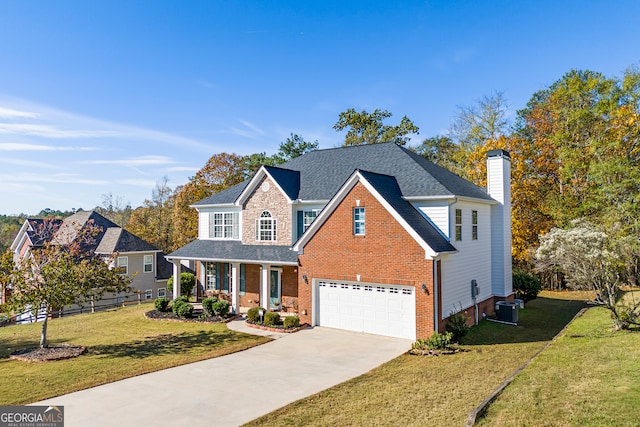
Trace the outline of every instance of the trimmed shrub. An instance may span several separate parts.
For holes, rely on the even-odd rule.
[[[177,309],[175,313],[179,316],[185,318],[191,318],[193,314],[193,310],[194,310],[193,306],[187,302],[184,302],[179,304]]]
[[[186,272],[182,272],[184,273],[180,273],[180,295],[189,297],[195,285],[196,281],[194,274]],[[167,284],[167,288],[169,293],[173,293],[173,276],[168,279]]]
[[[249,309],[247,313],[247,318],[250,322],[255,323],[259,323],[260,321],[259,311],[261,310],[265,312],[266,313],[265,309],[261,307],[256,307]]]
[[[300,320],[298,316],[286,316],[283,321],[285,329],[289,329],[298,327],[300,324]]]
[[[160,297],[162,298],[157,298],[154,303],[155,307],[156,310],[160,312],[166,312],[170,309],[169,308],[170,299],[169,299],[165,297]]]
[[[228,301],[224,300],[216,300],[212,305],[212,309],[215,314],[221,317],[227,317],[229,314],[230,308],[230,304]]]
[[[276,326],[279,322],[280,324],[280,317],[279,313],[275,312],[266,312],[264,316],[264,324],[267,326]]]
[[[190,317],[193,311],[193,307],[188,302],[188,297],[182,296],[174,300],[172,304],[172,310],[175,315],[182,317]],[[182,308],[186,306],[190,308]],[[186,313],[189,316],[185,316]]]
[[[203,309],[204,309],[206,313],[210,316],[214,316],[215,315],[215,311],[213,305],[218,301],[217,298],[213,297],[211,298],[205,298],[202,302]]]
[[[513,289],[516,298],[521,299],[525,302],[535,299],[540,291],[542,290],[542,286],[540,280],[535,276],[521,271],[517,271],[512,275]]]

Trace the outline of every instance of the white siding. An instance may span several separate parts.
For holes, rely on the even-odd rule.
[[[451,223],[455,224],[455,209],[462,209],[462,241],[455,241],[455,237],[450,241],[459,252],[452,254],[443,257],[441,266],[442,282],[441,298],[442,306],[441,318],[446,318],[454,311],[471,306],[473,302],[471,296],[471,280],[476,280],[480,289],[477,302],[484,300],[492,295],[491,278],[491,205],[482,203],[458,202],[451,206],[449,218]],[[472,210],[478,211],[478,240],[472,240]]]
[[[449,232],[450,230],[449,223],[450,225],[449,212],[449,203],[446,201],[439,200],[441,201],[426,201],[411,203],[415,207],[429,219],[446,237],[450,236]]]
[[[500,203],[492,207],[492,256],[493,262],[492,281],[493,293],[498,296],[509,296],[512,292],[512,259],[511,248],[512,244],[511,227],[511,210],[510,173],[510,161],[505,156],[494,156],[487,159],[488,193]]]

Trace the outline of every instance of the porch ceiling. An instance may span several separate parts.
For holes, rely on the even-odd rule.
[[[235,262],[256,263],[290,265],[297,265],[298,259],[298,253],[291,250],[289,246],[255,245],[244,245],[239,241],[217,240],[196,240],[173,252],[165,257],[169,260],[175,259],[184,260],[202,260]]]

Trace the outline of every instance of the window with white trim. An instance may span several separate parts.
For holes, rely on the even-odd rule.
[[[154,255],[144,255],[143,262],[143,272],[148,273],[153,272],[153,261]]]
[[[256,219],[256,241],[277,241],[277,236],[276,229],[277,223],[276,219],[272,217],[272,214],[268,211],[263,211],[260,216],[260,218]]]
[[[158,298],[162,298],[166,296],[166,293],[167,289],[165,288],[158,288],[157,292],[158,296]]]
[[[365,207],[355,207],[353,210],[353,227],[355,235],[365,235]]]
[[[239,239],[239,212],[211,212],[209,215],[209,238],[216,239]]]
[[[117,258],[117,268],[120,274],[128,274],[128,257],[126,256],[120,256],[118,257]]]
[[[145,300],[148,300],[153,299],[153,291],[152,289],[148,289],[146,290],[145,291]]]
[[[472,240],[478,240],[478,211],[476,210],[472,210]]]
[[[460,209],[456,209],[455,212],[455,240],[457,241],[461,241],[462,239],[462,210]]]

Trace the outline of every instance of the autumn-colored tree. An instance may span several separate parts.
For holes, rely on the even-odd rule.
[[[171,250],[173,243],[173,235],[174,225],[172,221],[172,214],[174,203],[174,192],[168,185],[168,180],[165,176],[162,180],[156,183],[156,188],[152,191],[152,195],[151,199],[147,199],[143,202],[143,206],[134,210],[126,227],[127,230],[144,240],[164,251]]]
[[[48,318],[54,309],[60,309],[65,306],[81,303],[91,298],[98,299],[106,292],[120,292],[129,290],[130,278],[111,268],[115,263],[113,257],[96,256],[89,248],[95,248],[95,237],[100,230],[90,224],[78,230],[73,240],[65,244],[59,244],[55,239],[45,242],[42,247],[31,251],[29,256],[18,263],[7,276],[6,267],[0,272],[3,276],[1,281],[11,287],[6,303],[1,307],[6,313],[21,312],[29,309],[36,313],[44,313],[41,331],[40,348],[47,347],[47,332]],[[46,219],[35,233],[52,236],[59,224]]]
[[[342,131],[348,128],[343,146],[381,143],[386,142],[393,142],[399,145],[403,146],[410,141],[410,134],[419,134],[419,129],[407,116],[403,116],[399,124],[394,126],[382,124],[384,120],[392,117],[392,113],[386,110],[375,109],[373,112],[369,113],[365,110],[358,112],[355,109],[351,108],[339,114],[339,120],[332,127],[337,131]]]
[[[188,183],[179,188],[176,192],[172,214],[173,230],[173,239],[170,249],[174,250],[192,241],[197,238],[198,216],[197,211],[189,206],[194,203],[241,182],[245,179],[246,158],[235,154],[226,153],[214,154]]]

